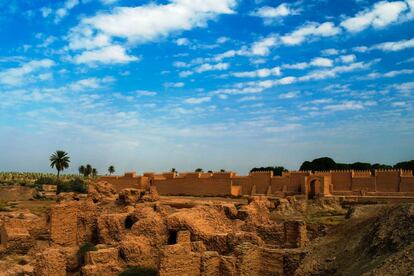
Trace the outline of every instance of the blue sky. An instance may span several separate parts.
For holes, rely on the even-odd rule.
[[[244,174],[254,166],[280,165],[296,170],[302,161],[329,155],[339,162],[359,161],[389,163],[412,159],[414,155],[414,0],[396,1],[373,1],[355,0],[333,1],[316,0],[298,1],[176,0],[166,1],[98,0],[36,1],[22,0],[0,0],[0,170],[48,171],[48,156],[56,149],[66,150],[72,157],[72,172],[81,164],[90,163],[103,172],[112,163],[120,173],[126,170],[149,171],[166,171],[173,167],[180,171],[193,170],[198,167],[214,170],[223,168]]]

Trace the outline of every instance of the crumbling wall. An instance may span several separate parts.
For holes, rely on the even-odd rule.
[[[2,224],[0,232],[1,238],[1,243],[4,247],[8,253],[26,254],[33,245],[33,241],[26,227],[22,221],[18,219],[9,219]]]
[[[66,261],[64,256],[59,249],[53,248],[49,248],[38,254],[37,253],[36,257],[34,269],[34,275],[37,276],[66,276]]]
[[[288,221],[284,222],[284,233],[285,237],[284,246],[286,248],[299,248],[304,247],[308,240],[307,235],[306,225],[304,221]]]
[[[200,274],[201,254],[197,252],[192,252],[190,245],[184,244],[173,244],[165,247],[160,253],[160,257],[159,270],[158,272],[160,276],[177,276],[175,275],[199,276]]]
[[[253,275],[284,275],[284,271],[283,252],[277,249],[273,249],[261,247],[247,243],[245,243],[237,247],[235,254],[237,258],[237,269],[238,275],[244,275],[248,276]]]
[[[72,246],[78,244],[77,234],[78,212],[78,202],[66,202],[64,203],[57,204],[51,208],[50,219],[50,235],[51,243],[62,246]]]

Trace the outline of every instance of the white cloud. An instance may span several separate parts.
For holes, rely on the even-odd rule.
[[[152,41],[169,35],[170,33],[178,31],[189,30],[195,27],[204,27],[208,20],[212,19],[221,14],[229,14],[234,13],[232,9],[236,4],[236,0],[191,0],[174,0],[169,3],[164,5],[159,5],[151,4],[134,7],[117,7],[110,13],[102,13],[95,16],[83,19],[80,25],[91,32],[103,33],[109,36],[127,39],[129,42],[142,43]]]
[[[276,67],[272,68],[264,68],[252,71],[238,72],[236,72],[232,73],[233,76],[241,78],[255,78],[260,77],[258,78],[263,78],[271,76],[279,76],[281,73],[280,67]]]
[[[310,63],[310,65],[320,67],[332,67],[333,65],[333,61],[331,59],[318,57],[319,58],[314,58]]]
[[[374,50],[378,50],[386,52],[394,52],[401,51],[407,49],[414,48],[414,38],[411,39],[405,39],[398,41],[385,42],[377,44],[374,45],[370,47],[364,46],[354,47],[352,51],[364,53],[367,52]]]
[[[402,101],[398,101],[400,102],[395,102],[391,103],[391,106],[396,107],[403,107],[407,106],[407,103]]]
[[[229,38],[224,36],[220,37],[219,37],[216,42],[219,44],[222,44],[227,42],[228,40],[229,42]]]
[[[265,56],[269,54],[272,47],[276,46],[278,42],[278,38],[276,36],[272,35],[269,36],[258,41],[252,44],[251,53],[252,55]]]
[[[69,48],[72,50],[94,50],[90,55],[102,54],[103,49],[99,48],[110,46],[114,38],[124,40],[129,48],[140,43],[145,43],[166,37],[172,33],[180,31],[190,30],[197,27],[205,27],[208,21],[214,19],[221,14],[229,14],[234,13],[233,9],[236,5],[236,0],[171,0],[170,3],[157,5],[153,3],[135,7],[120,7],[114,8],[111,12],[98,14],[92,17],[83,18],[79,24],[71,30],[68,37],[69,41]],[[105,63],[114,62],[127,62],[136,60],[136,58],[130,57],[125,54],[125,50],[118,49],[118,58],[112,59],[107,58]],[[83,58],[83,53],[78,56]]]
[[[221,71],[226,70],[230,67],[229,63],[222,63],[212,64],[206,63],[196,67],[194,71],[197,73],[201,73],[209,71]]]
[[[284,17],[291,15],[295,15],[299,13],[299,11],[291,8],[288,4],[284,3],[283,3],[276,7],[265,6],[255,10],[255,11],[250,14],[253,16],[261,17],[264,21],[265,24],[270,24],[275,21],[279,20]]]
[[[105,84],[111,83],[115,81],[112,77],[106,77],[101,79],[93,77],[92,78],[88,78],[77,81],[69,85],[69,88],[74,91],[83,91],[91,89],[96,89],[100,88]]]
[[[133,61],[137,61],[140,59],[136,57],[128,55],[123,47],[118,45],[111,45],[113,46],[108,46],[95,50],[85,51],[79,55],[74,57],[74,62],[80,64],[84,63],[89,64],[104,63],[102,64],[115,63],[127,63]]]
[[[413,39],[397,41],[395,42],[387,42],[378,44],[372,47],[372,49],[376,49],[384,51],[399,51],[404,50],[410,48],[414,48],[414,37]]]
[[[313,66],[316,67],[331,67],[333,66],[333,62],[331,59],[319,57],[315,57],[317,58],[313,58],[310,62],[301,62],[294,64],[285,64],[281,67],[289,69],[294,69],[301,70],[306,69]]]
[[[63,7],[56,10],[55,20],[55,23],[59,23],[63,18],[67,16],[69,11],[79,4],[79,0],[68,0],[64,3]]]
[[[297,91],[290,91],[292,92],[288,92],[286,93],[280,94],[278,98],[281,99],[289,99],[296,98],[298,97],[300,93]]]
[[[157,94],[157,93],[153,91],[143,90],[139,90],[135,91],[137,96],[156,96]]]
[[[410,74],[414,74],[414,70],[412,69],[401,69],[403,70],[398,70],[390,71],[386,73],[382,73],[374,72],[369,74],[365,77],[360,78],[362,79],[369,79],[388,78],[392,78],[396,76]]]
[[[407,82],[405,83],[400,83],[392,85],[392,88],[397,90],[405,92],[410,91],[414,91],[414,82]]]
[[[311,22],[297,29],[291,33],[283,36],[280,38],[283,44],[288,45],[298,45],[306,41],[306,39],[310,38],[325,37],[334,36],[340,33],[341,29],[337,27],[331,22],[326,22],[321,24],[319,23]]]
[[[364,107],[363,103],[354,101],[344,101],[344,102],[337,104],[327,105],[323,107],[323,109],[331,111],[340,111],[355,110],[359,110],[364,109]]]
[[[367,9],[357,14],[353,17],[347,19],[341,22],[341,26],[345,28],[348,32],[359,32],[364,30],[370,27],[379,28],[383,28],[389,25],[398,21],[403,13],[408,8],[406,3],[402,1],[398,1],[390,2],[386,1],[382,1],[375,4],[371,9]]]
[[[324,55],[330,56],[333,55],[338,55],[339,53],[339,51],[338,50],[333,48],[329,48],[329,49],[322,50],[321,54],[322,53]]]
[[[186,46],[190,44],[190,41],[186,38],[180,38],[176,40],[175,43],[179,46]]]
[[[47,7],[42,7],[40,10],[42,14],[43,17],[45,18],[49,16],[52,12],[52,9]]]
[[[211,101],[211,97],[207,96],[208,97],[190,98],[187,99],[183,101],[186,103],[189,104],[199,104],[207,102],[210,102]]]
[[[110,5],[115,3],[119,1],[120,0],[99,0],[105,5]]]
[[[0,83],[6,85],[11,85],[13,86],[27,83],[29,81],[38,79],[41,80],[46,80],[45,77],[46,75],[42,74],[38,75],[34,75],[34,73],[40,71],[38,70],[47,69],[55,65],[54,61],[47,59],[40,60],[36,60],[28,62],[24,64],[19,67],[11,68],[0,71]]]
[[[348,55],[343,55],[338,58],[344,63],[350,63],[355,62],[356,58],[356,56],[352,54]]]
[[[186,85],[182,82],[166,82],[168,83],[164,83],[164,86],[167,88],[180,88],[185,86]]]
[[[237,100],[237,102],[246,102],[260,100],[261,98],[254,96],[247,96],[243,97]]]

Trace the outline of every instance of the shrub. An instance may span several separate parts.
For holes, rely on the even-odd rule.
[[[133,266],[135,267],[129,267],[119,274],[119,276],[155,276],[157,275],[157,271],[155,268],[145,267]]]
[[[75,178],[66,182],[59,182],[57,185],[57,193],[66,192],[70,192],[87,193],[87,185],[85,181],[83,179],[79,178]]]
[[[57,183],[57,179],[53,177],[46,176],[42,176],[35,181],[34,185],[37,190],[41,190],[42,186],[42,185],[46,184],[47,185],[56,185]]]

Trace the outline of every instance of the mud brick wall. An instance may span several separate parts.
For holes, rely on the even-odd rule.
[[[250,177],[252,185],[255,185],[257,194],[266,194],[267,190],[271,183],[271,179],[273,175],[273,172],[252,172],[250,175]]]
[[[252,184],[249,177],[243,176],[237,176],[233,178],[232,177],[233,185],[241,186],[241,195],[250,195],[251,190],[252,188]]]
[[[223,179],[201,178],[195,178],[191,176],[187,177],[180,178],[159,180],[154,179],[153,185],[155,185],[160,195],[185,195],[208,196],[231,196],[231,187],[232,183],[230,179]]]
[[[358,191],[365,190],[369,192],[375,192],[376,188],[376,181],[375,177],[353,177],[352,180],[352,191]]]
[[[377,171],[376,174],[376,191],[379,192],[398,192],[399,190],[400,176],[400,171]]]
[[[334,191],[351,191],[352,183],[352,172],[350,171],[345,171],[343,172],[331,172],[331,173],[333,188]]]
[[[288,190],[288,188],[290,184],[290,177],[286,176],[275,176],[271,178],[271,193],[282,192],[285,186]]]
[[[78,212],[78,207],[76,203],[70,204],[67,203],[63,204],[57,204],[51,208],[50,227],[50,238],[52,243],[63,246],[73,246],[77,245],[77,234]]]
[[[414,192],[414,177],[410,176],[412,177],[401,177],[400,190],[400,192]]]
[[[290,182],[288,186],[288,191],[293,192],[299,192],[301,191],[301,187],[304,186],[305,182],[305,176],[307,176],[310,174],[307,172],[291,172],[290,175]]]

